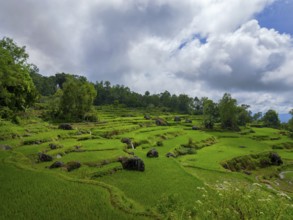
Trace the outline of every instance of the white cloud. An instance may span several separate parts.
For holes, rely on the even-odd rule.
[[[255,104],[259,108],[271,106],[275,103],[277,108],[282,109],[292,107],[291,97],[292,93],[293,75],[291,71],[293,66],[292,37],[259,26],[258,22],[254,19],[255,15],[277,0],[162,0],[155,1],[149,0],[110,0],[106,1],[96,0],[90,0],[85,3],[77,0],[64,1],[48,0],[38,2],[26,0],[20,0],[0,1],[0,34],[13,37],[16,41],[28,46],[28,51],[31,55],[31,61],[40,67],[41,73],[48,75],[63,71],[78,74],[86,74],[90,80],[109,80],[115,83],[122,83],[137,91],[161,92],[165,90],[178,93],[185,93],[195,96],[208,96],[217,100],[225,92],[230,92],[251,105]],[[248,97],[252,97],[250,104]],[[266,105],[264,100],[269,100]]]

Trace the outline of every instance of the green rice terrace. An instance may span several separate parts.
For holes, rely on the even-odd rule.
[[[188,115],[163,112],[147,112],[141,109],[105,106],[96,108],[99,120],[95,122],[68,123],[49,123],[39,118],[40,110],[30,110],[19,124],[0,119],[0,219],[293,219],[293,140],[288,137],[286,131],[264,127],[242,126],[239,131],[230,131],[222,130],[216,126],[213,130],[204,129],[202,125],[202,115]]]

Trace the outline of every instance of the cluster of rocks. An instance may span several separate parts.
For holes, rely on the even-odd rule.
[[[81,167],[81,163],[76,161],[71,161],[65,164],[63,162],[59,161],[55,161],[52,165],[49,166],[49,169],[60,168],[62,167],[69,172],[73,170],[77,169]]]
[[[56,161],[47,168],[51,169],[58,168],[62,167],[69,172],[75,169],[77,169],[81,167],[81,163],[76,161],[72,161],[68,162],[65,164],[63,162],[59,161]],[[50,155],[43,153],[38,153],[38,161],[41,162],[49,162],[53,160],[53,157]]]

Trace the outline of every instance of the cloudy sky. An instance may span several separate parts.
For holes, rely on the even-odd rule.
[[[224,92],[229,92],[241,103],[251,104],[253,111],[265,111],[271,108],[286,114],[293,106],[293,0],[287,0],[99,0],[89,0],[85,1],[75,0],[0,0],[0,37],[11,37],[20,45],[25,45],[30,56],[30,61],[38,66],[42,75],[52,75],[58,72],[63,72],[84,75],[91,81],[109,80],[113,84],[124,84],[132,90],[143,93],[147,90],[154,94],[167,90],[175,94],[184,93],[194,97],[208,96],[218,102]]]

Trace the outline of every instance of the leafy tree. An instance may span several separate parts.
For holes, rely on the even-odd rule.
[[[203,114],[203,103],[205,98],[198,99],[200,98],[196,97],[194,99],[194,110],[195,114],[199,115]]]
[[[262,117],[262,112],[257,112],[259,113],[256,113],[252,116],[252,120],[256,122],[259,121]]]
[[[178,97],[178,110],[183,113],[188,113],[190,114],[194,108],[193,101],[194,100],[187,95],[185,94],[180,94]]]
[[[54,94],[57,90],[56,77],[54,76],[47,77],[40,74],[38,68],[35,66],[34,65],[32,69],[31,67],[30,75],[37,90],[42,96],[50,96]]]
[[[51,110],[51,115],[57,118],[62,119],[68,121],[76,121],[80,120],[85,119],[86,115],[90,112],[94,99],[96,95],[96,91],[93,84],[86,81],[84,77],[76,78],[74,76],[68,77],[68,75],[66,81],[62,85],[62,89],[59,89],[54,96],[53,100],[54,100],[53,106]]]
[[[290,115],[291,113],[291,118],[288,122],[288,127],[291,132],[293,132],[293,109],[291,109],[289,113]]]
[[[236,99],[233,99],[230,94],[226,93],[225,93],[222,98],[219,102],[219,109],[221,124],[222,128],[236,130],[238,130],[237,121],[237,103]]]
[[[243,126],[247,125],[245,124],[251,122],[251,112],[247,110],[251,106],[247,105],[243,104],[243,105],[237,107],[237,121],[238,125]]]
[[[160,102],[161,106],[168,107],[170,106],[171,98],[171,94],[167,91],[166,91],[160,94]]]
[[[271,109],[267,111],[263,117],[263,121],[265,126],[274,128],[278,128],[280,126],[280,122],[277,112]]]
[[[27,63],[28,55],[25,51],[25,47],[21,47],[17,46],[13,40],[9,38],[3,38],[0,42],[0,107],[6,107],[13,111],[25,110],[27,108],[33,105],[37,98],[37,93],[34,85],[30,76],[30,69],[31,65]]]
[[[219,115],[219,112],[217,104],[207,98],[204,98],[203,101],[203,114],[204,118],[203,123],[205,127],[205,128],[209,129],[213,129],[215,122],[217,122],[217,119]]]

